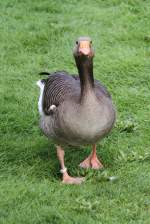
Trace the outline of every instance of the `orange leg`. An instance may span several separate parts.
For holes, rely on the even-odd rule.
[[[64,151],[60,146],[56,146],[57,150],[57,154],[61,167],[60,173],[61,172],[63,177],[62,178],[62,182],[68,184],[81,184],[85,179],[82,177],[73,177],[69,176],[68,171],[67,173],[67,168],[65,167],[64,160]]]
[[[103,165],[102,164],[97,157],[96,150],[96,144],[94,144],[93,147],[91,155],[82,162],[81,162],[79,166],[83,168],[86,168],[99,169],[103,168]]]

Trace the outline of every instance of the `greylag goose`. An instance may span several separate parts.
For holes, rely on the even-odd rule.
[[[92,47],[92,40],[88,37],[80,37],[76,42],[73,52],[78,70],[79,76],[74,75],[70,75],[66,72],[62,71],[58,71],[52,74],[45,72],[40,73],[49,76],[45,79],[40,80],[36,83],[40,88],[41,93],[40,94],[38,105],[40,116],[40,126],[45,135],[56,143],[57,155],[61,166],[62,180],[63,183],[74,184],[79,184],[85,179],[82,177],[71,177],[68,173],[64,161],[64,151],[63,147],[66,145],[74,146],[85,145],[89,144],[93,145],[92,152],[89,157],[80,163],[80,167],[87,168],[99,169],[103,167],[96,154],[96,143],[110,132],[114,124],[115,118],[115,111],[110,94],[105,87],[101,85],[99,81],[93,79],[93,63],[94,51]]]

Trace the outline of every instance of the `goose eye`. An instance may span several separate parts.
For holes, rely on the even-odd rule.
[[[76,44],[78,44],[78,41],[76,41]]]
[[[92,44],[92,41],[90,41],[90,44]]]

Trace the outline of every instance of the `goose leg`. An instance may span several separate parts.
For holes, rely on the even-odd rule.
[[[62,182],[68,184],[81,184],[85,179],[82,177],[73,177],[69,176],[68,171],[67,173],[67,168],[65,167],[64,160],[64,154],[65,154],[63,149],[59,146],[56,146],[57,150],[57,155],[61,166],[61,170],[60,171],[62,174]]]
[[[91,155],[82,162],[81,162],[79,166],[83,168],[86,168],[99,169],[103,168],[103,165],[102,164],[97,157],[96,150],[96,144],[94,144],[93,147]]]

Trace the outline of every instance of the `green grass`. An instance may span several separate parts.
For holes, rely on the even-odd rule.
[[[0,85],[0,192],[0,224],[44,224],[48,223],[57,224],[80,224],[84,223],[91,224],[127,224],[146,224],[150,223],[150,137],[150,53],[149,49],[150,41],[150,2],[146,0],[104,0],[83,0],[79,1],[75,0],[56,1],[42,0],[6,0],[0,2]],[[72,55],[72,49],[75,39],[82,35],[88,35],[92,37],[96,53],[94,64],[95,77],[105,84],[111,93],[118,112],[116,125],[111,134],[98,144],[98,153],[105,165],[105,171],[85,171],[78,168],[78,164],[88,155],[91,150],[89,146],[83,150],[72,149],[66,152],[66,165],[72,175],[86,175],[86,182],[80,186],[69,186],[61,184],[58,163],[54,144],[46,139],[39,130],[38,123],[39,118],[37,106],[39,91],[34,82],[39,79],[38,72],[45,71],[66,70],[71,73],[77,73]],[[118,176],[117,180],[113,182],[106,180],[111,176]]]

